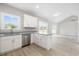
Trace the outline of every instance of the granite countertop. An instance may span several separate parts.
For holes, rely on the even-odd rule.
[[[7,36],[18,35],[29,34],[37,32],[37,28],[33,27],[24,27],[26,28],[16,29],[0,29],[0,37]]]
[[[47,35],[45,36],[54,35],[52,34],[39,34],[42,35]]]
[[[18,30],[20,31],[0,31],[0,37],[7,36],[18,35],[26,34],[30,34],[35,32],[37,31],[26,31],[20,30],[22,31]]]

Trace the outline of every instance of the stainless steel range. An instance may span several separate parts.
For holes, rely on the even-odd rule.
[[[30,35],[31,37],[31,34],[22,34],[22,47],[24,47],[30,45],[31,39]]]
[[[30,45],[31,41],[31,33],[37,32],[37,28],[33,27],[24,27],[23,31],[24,30],[25,31],[23,35],[22,33],[22,47],[29,45]],[[27,33],[27,34],[26,35],[26,33]]]

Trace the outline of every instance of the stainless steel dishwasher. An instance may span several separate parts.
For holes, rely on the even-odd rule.
[[[22,34],[22,47],[24,47],[30,45],[31,39],[30,34]]]

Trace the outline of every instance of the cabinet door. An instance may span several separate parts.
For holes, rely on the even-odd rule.
[[[52,37],[47,35],[40,35],[40,39],[39,42],[40,46],[44,48],[49,49],[52,47]]]
[[[37,18],[29,15],[24,14],[24,27],[37,27]]]
[[[35,43],[39,45],[40,41],[39,34],[35,34]]]
[[[11,36],[1,37],[0,40],[0,52],[7,52],[21,47],[22,46],[22,42],[21,35],[14,35],[16,36]]]
[[[35,38],[34,34],[31,34],[31,43],[34,43]]]
[[[29,27],[30,25],[29,24],[30,20],[30,16],[25,14],[24,15],[24,27]]]
[[[21,48],[22,44],[22,36],[20,35],[15,35],[17,36],[13,36],[12,42],[13,42],[14,49]]]
[[[7,36],[8,37],[1,37],[0,42],[1,46],[0,50],[1,48],[1,52],[6,52],[12,50],[14,47],[13,46],[11,37]]]
[[[46,47],[45,43],[48,43],[46,41],[47,37],[46,40],[44,35],[40,35],[39,44],[41,47],[45,48]]]
[[[35,43],[35,44],[39,45],[39,34],[34,33],[34,34],[31,35],[31,43]]]
[[[32,17],[31,24],[32,27],[37,27],[37,17]]]

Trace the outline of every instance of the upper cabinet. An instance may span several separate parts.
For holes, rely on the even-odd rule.
[[[24,14],[24,27],[37,27],[37,20],[38,22],[37,17],[29,16],[31,15]]]

